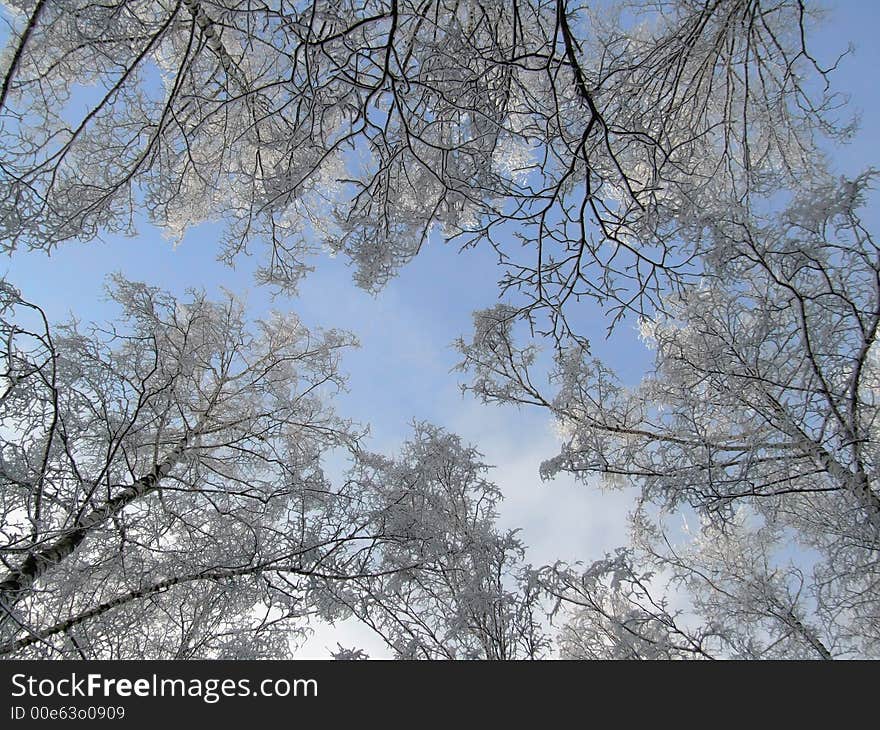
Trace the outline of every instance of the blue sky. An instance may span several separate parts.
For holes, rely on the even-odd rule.
[[[492,253],[483,249],[458,255],[456,249],[433,241],[380,295],[372,296],[353,287],[350,270],[342,259],[317,259],[315,272],[302,284],[298,299],[279,297],[272,302],[269,291],[252,285],[252,260],[242,260],[235,270],[215,261],[217,231],[208,224],[190,232],[176,248],[156,230],[144,224],[137,238],[109,237],[103,242],[66,244],[51,255],[23,251],[0,263],[0,270],[31,299],[41,304],[55,321],[73,314],[83,320],[113,317],[113,309],[104,301],[103,282],[108,273],[117,272],[181,294],[193,285],[215,294],[223,287],[246,295],[254,317],[272,307],[296,312],[309,326],[344,328],[355,333],[363,345],[344,359],[343,366],[350,376],[350,392],[339,399],[338,410],[345,416],[371,425],[372,435],[367,448],[390,453],[407,437],[411,420],[426,420],[449,429],[480,448],[488,463],[495,465],[491,478],[503,488],[502,523],[520,528],[534,563],[581,559],[589,561],[626,542],[625,524],[631,493],[600,493],[563,477],[545,485],[537,478],[539,462],[553,455],[556,445],[552,425],[541,412],[482,406],[459,392],[460,374],[449,372],[458,360],[450,342],[469,331],[472,310],[493,305],[499,273]],[[852,96],[852,109],[862,115],[861,131],[850,145],[832,152],[839,171],[852,174],[870,165],[880,166],[880,107],[876,94],[880,57],[876,36],[880,26],[880,3],[864,0],[841,0],[832,7],[823,32],[813,37],[818,58],[828,62],[851,41],[856,47],[834,76],[837,90]],[[595,322],[594,350],[620,369],[623,379],[633,383],[650,363],[650,355],[637,340],[634,321],[626,320],[609,342],[602,339],[605,324],[599,311],[583,310],[583,320]],[[347,626],[333,633],[322,628],[304,650],[304,655],[321,655],[337,641],[364,646],[371,654],[381,655],[380,646],[360,629]]]

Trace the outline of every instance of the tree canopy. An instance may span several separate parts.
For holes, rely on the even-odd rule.
[[[499,304],[474,314],[474,330],[456,342],[467,391],[485,403],[541,409],[556,423],[561,447],[543,463],[542,479],[569,472],[589,486],[638,488],[631,544],[590,564],[531,566],[519,536],[498,526],[496,508],[505,487],[489,483],[480,452],[437,426],[419,422],[396,456],[369,453],[362,428],[334,412],[332,396],[344,383],[337,357],[355,338],[338,331],[311,331],[289,312],[255,322],[236,295],[214,302],[195,289],[185,298],[116,276],[109,288],[122,314],[111,324],[54,323],[9,281],[0,292],[3,344],[0,445],[1,652],[30,656],[283,656],[309,616],[360,620],[405,658],[794,658],[875,657],[880,649],[878,432],[880,252],[863,217],[876,173],[836,170],[827,153],[856,129],[834,85],[835,61],[820,63],[809,42],[822,13],[800,0],[645,0],[597,4],[565,0],[163,1],[6,2],[7,44],[0,62],[0,241],[9,255],[156,225],[175,238],[206,220],[221,223],[218,256],[231,263],[256,250],[259,282],[289,295],[325,252],[342,254],[353,264],[355,285],[376,293],[435,236],[462,249],[487,247],[497,254]],[[637,322],[654,364],[638,385],[624,384],[612,363],[599,359],[580,326],[585,314]],[[341,480],[327,476],[326,462],[343,454],[349,466]]]

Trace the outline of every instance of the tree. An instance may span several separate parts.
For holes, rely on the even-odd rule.
[[[459,438],[427,424],[416,424],[414,436],[395,460],[376,455],[364,456],[352,476],[359,492],[379,494],[381,504],[393,505],[382,513],[384,530],[408,536],[409,540],[382,554],[382,562],[362,577],[340,586],[339,601],[357,618],[382,637],[398,659],[535,659],[544,657],[551,646],[544,616],[543,593],[524,561],[524,548],[514,531],[498,531],[495,507],[501,498],[501,491],[483,478],[487,468],[474,448],[464,446]],[[422,566],[417,570],[406,569],[411,565]]]
[[[203,220],[222,220],[226,231],[221,255],[230,261],[253,245],[268,245],[259,278],[290,289],[308,269],[310,254],[322,246],[347,254],[357,265],[356,281],[374,290],[417,253],[433,229],[462,246],[492,245],[504,266],[502,290],[520,292],[522,312],[548,311],[550,331],[569,335],[565,307],[588,295],[608,304],[612,313],[651,310],[665,292],[698,273],[703,240],[697,223],[702,211],[770,192],[791,182],[815,153],[815,133],[847,133],[832,117],[836,98],[822,90],[826,75],[805,46],[807,11],[799,0],[680,0],[595,8],[562,0],[305,2],[266,2],[251,7],[211,0],[9,2],[10,34],[0,95],[1,235],[8,251],[20,245],[49,250],[66,240],[93,237],[104,231],[133,231],[146,209],[151,220],[176,236]]]
[[[455,531],[481,528],[492,543],[484,500],[496,497],[484,484],[461,483],[460,506],[453,514],[420,512],[416,502],[403,509],[407,488],[423,494],[422,474],[406,483],[365,477],[354,426],[335,415],[327,400],[344,383],[338,369],[338,351],[353,344],[351,336],[338,332],[310,332],[292,316],[277,315],[252,325],[234,296],[215,304],[197,292],[182,301],[151,287],[115,278],[110,293],[123,312],[113,327],[49,326],[43,312],[6,283],[2,288],[3,379],[0,460],[1,557],[7,571],[0,582],[3,609],[0,651],[19,655],[151,658],[286,656],[309,615],[336,616],[343,583],[358,584],[404,573],[412,581],[462,551],[479,549]],[[338,446],[350,451],[356,475],[337,488],[324,476],[323,461]],[[427,460],[443,463],[444,436],[419,432],[418,445]],[[460,448],[447,468],[474,473],[473,454]],[[410,519],[426,527],[413,530]]]
[[[583,571],[569,565],[546,569],[542,577],[564,622],[560,635],[560,652],[569,658],[814,659],[877,657],[876,587],[848,592],[858,584],[846,575],[829,573],[829,564],[802,552],[792,555],[791,538],[777,525],[759,522],[744,508],[722,528],[707,521],[681,545],[674,545],[665,530],[637,515],[634,548],[621,549]]]
[[[123,310],[117,326],[82,330],[75,322],[52,331],[40,310],[6,284],[3,291],[4,373],[2,467],[3,560],[8,571],[0,584],[4,606],[4,649],[28,645],[49,655],[77,651],[88,656],[163,656],[236,655],[252,640],[255,654],[281,652],[288,641],[275,627],[307,610],[298,600],[315,576],[344,569],[336,554],[348,543],[370,542],[370,534],[339,522],[341,512],[321,468],[322,454],[334,446],[353,442],[356,434],[324,403],[326,393],[342,383],[337,367],[338,350],[352,344],[350,336],[335,332],[311,333],[292,317],[276,317],[249,328],[241,303],[232,298],[216,304],[195,293],[185,302],[143,285],[116,279],[110,294]]]
[[[558,352],[551,377],[557,388],[552,394],[535,385],[536,345],[516,346],[513,335],[515,310],[502,305],[477,315],[474,340],[459,343],[473,391],[486,402],[527,403],[548,409],[557,420],[565,441],[561,453],[541,466],[546,477],[565,470],[583,479],[599,474],[608,483],[639,484],[644,504],[654,504],[668,512],[685,506],[707,521],[705,548],[684,558],[646,551],[655,568],[673,569],[680,583],[701,579],[716,592],[701,605],[727,606],[724,580],[751,586],[753,592],[738,596],[743,614],[778,619],[771,605],[785,606],[791,622],[798,613],[788,598],[770,598],[772,581],[782,578],[767,567],[773,550],[792,540],[819,554],[803,587],[814,603],[811,610],[833,628],[834,643],[808,642],[819,654],[876,654],[877,553],[880,548],[880,487],[878,481],[877,327],[880,320],[880,251],[858,216],[872,176],[867,174],[853,180],[813,179],[780,214],[762,218],[742,207],[712,223],[715,255],[704,259],[706,283],[666,299],[665,316],[643,322],[643,334],[655,349],[655,368],[636,389],[623,386],[612,371],[580,345]],[[625,555],[586,573],[576,589],[570,574],[556,597],[584,604],[607,632],[634,622],[645,624],[639,640],[655,647],[657,630],[675,625],[660,600],[655,604],[640,572]],[[726,534],[739,522],[756,521],[763,526],[737,538]],[[745,656],[771,653],[729,639]],[[704,641],[691,638],[687,647],[675,643],[676,652],[694,652]],[[635,603],[636,618],[616,616],[621,605],[630,611]],[[798,652],[792,644],[774,643],[773,650]],[[647,648],[627,645],[625,651],[643,654]],[[611,594],[601,579],[614,575]],[[732,572],[710,578],[720,565]],[[724,612],[713,610],[714,626]]]

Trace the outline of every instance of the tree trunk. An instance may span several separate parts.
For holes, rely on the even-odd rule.
[[[38,578],[71,555],[89,534],[109,518],[117,514],[129,504],[156,489],[160,481],[167,476],[183,455],[190,440],[187,435],[164,461],[157,465],[149,472],[124,489],[117,495],[81,518],[74,526],[62,531],[49,546],[30,552],[19,567],[9,572],[0,583],[0,627],[8,622],[16,603],[33,585]]]

